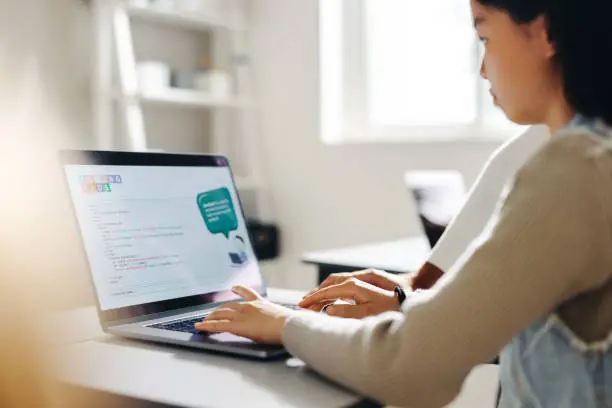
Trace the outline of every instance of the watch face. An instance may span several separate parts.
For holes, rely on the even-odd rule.
[[[401,307],[406,298],[406,295],[404,291],[400,286],[396,286],[394,289],[397,299]]]

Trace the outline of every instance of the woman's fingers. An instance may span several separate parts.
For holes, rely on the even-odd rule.
[[[216,310],[207,316],[203,321],[209,321],[226,320],[231,321],[237,318],[237,316],[239,313],[237,310],[228,308],[222,308]]]
[[[304,308],[304,309],[316,312],[320,312],[321,310],[325,305],[326,304],[313,304],[308,307]]]
[[[226,309],[232,309],[240,312],[244,312],[248,307],[248,303],[242,302],[236,302],[234,303],[227,303],[222,305],[221,308]]]
[[[324,288],[340,284],[351,279],[356,279],[379,287],[386,290],[392,290],[398,284],[392,279],[387,277],[388,274],[383,271],[371,269],[356,272],[332,274],[318,286],[307,294],[306,297]]]
[[[323,288],[314,293],[305,297],[299,304],[300,307],[307,308],[315,304],[333,301],[337,299],[349,299],[353,300],[357,303],[361,303],[361,288],[356,280],[352,279],[339,284]]]
[[[195,324],[195,328],[200,331],[213,332],[232,332],[236,323],[228,320],[208,320]]]
[[[239,285],[232,288],[232,292],[245,299],[246,301],[250,301],[261,300],[262,298],[257,292],[252,289],[242,286]]]
[[[321,284],[316,287],[305,296],[307,296],[318,291],[323,288],[339,284],[345,281],[351,277],[351,273],[336,273],[338,274],[333,274],[327,277]]]
[[[205,320],[195,325],[196,330],[207,332],[226,332],[251,339],[255,341],[273,344],[282,344],[282,333],[287,318],[294,313],[298,313],[266,301],[255,301],[243,303],[226,305],[210,314]]]
[[[369,270],[357,277],[357,278],[365,282],[369,283],[382,289],[389,290],[393,290],[398,284],[393,280],[385,276],[386,272],[375,270]]]

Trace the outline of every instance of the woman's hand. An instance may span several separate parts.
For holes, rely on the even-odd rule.
[[[333,274],[328,277],[317,287],[310,292],[307,296],[326,287],[340,284],[352,278],[365,282],[389,291],[393,291],[396,286],[400,285],[404,275],[395,275],[384,271],[372,269],[369,269],[360,271],[347,273],[341,273]]]
[[[237,286],[232,289],[234,293],[244,298],[247,302],[224,304],[205,318],[202,322],[195,325],[196,330],[207,332],[227,332],[263,343],[272,344],[282,344],[282,334],[286,319],[293,314],[297,312],[272,303],[264,299],[257,292],[245,287]]]
[[[304,300],[309,299],[310,295],[324,288],[341,284],[351,279],[356,279],[370,284],[388,291],[393,291],[395,287],[402,284],[402,280],[406,280],[406,274],[402,275],[395,275],[384,271],[372,269],[348,273],[342,273],[332,274],[317,287],[307,294]],[[364,317],[370,315],[365,313],[368,309],[372,309],[375,315],[385,310],[369,306],[361,305],[361,307],[348,308],[356,311],[348,315],[343,313],[337,316],[344,317],[356,317],[362,315]],[[310,310],[319,311],[331,302],[327,301],[322,303],[314,303],[308,302],[308,306],[301,306]]]
[[[392,287],[388,282],[383,281],[391,290],[384,289],[354,277],[349,277],[338,284],[334,284],[323,287],[308,295],[299,303],[299,307],[312,309],[314,306],[332,303],[338,299],[351,299],[356,304],[337,304],[331,305],[325,308],[325,312],[332,316],[351,318],[363,318],[369,316],[376,315],[388,311],[399,311],[400,305],[393,289],[397,284],[396,282]]]

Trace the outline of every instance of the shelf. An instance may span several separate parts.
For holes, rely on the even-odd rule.
[[[190,29],[205,31],[212,29],[225,29],[235,31],[242,31],[246,29],[242,26],[233,24],[218,18],[198,13],[178,10],[173,10],[157,9],[153,7],[145,7],[127,6],[127,11],[130,16],[138,19],[163,24],[167,24]]]
[[[143,91],[132,97],[144,103],[158,105],[164,105],[193,108],[223,108],[238,109],[252,107],[252,104],[242,99],[232,98],[227,98],[223,99],[200,92],[196,91],[181,89],[167,88],[169,89],[152,92],[153,91]]]

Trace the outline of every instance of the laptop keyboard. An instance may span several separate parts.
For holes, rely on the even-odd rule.
[[[194,325],[199,322],[203,320],[206,315],[196,317],[185,320],[174,321],[162,323],[154,324],[146,327],[155,328],[165,330],[181,332],[189,333],[194,334],[198,334],[202,333],[195,329]],[[277,303],[280,305],[288,308],[294,310],[298,310],[301,308],[293,303],[293,305],[287,304],[283,304]]]
[[[147,327],[149,327],[165,330],[183,332],[195,334],[200,333],[194,327],[194,325],[202,320],[206,316],[201,316],[187,320],[175,321],[172,322],[155,324]]]

